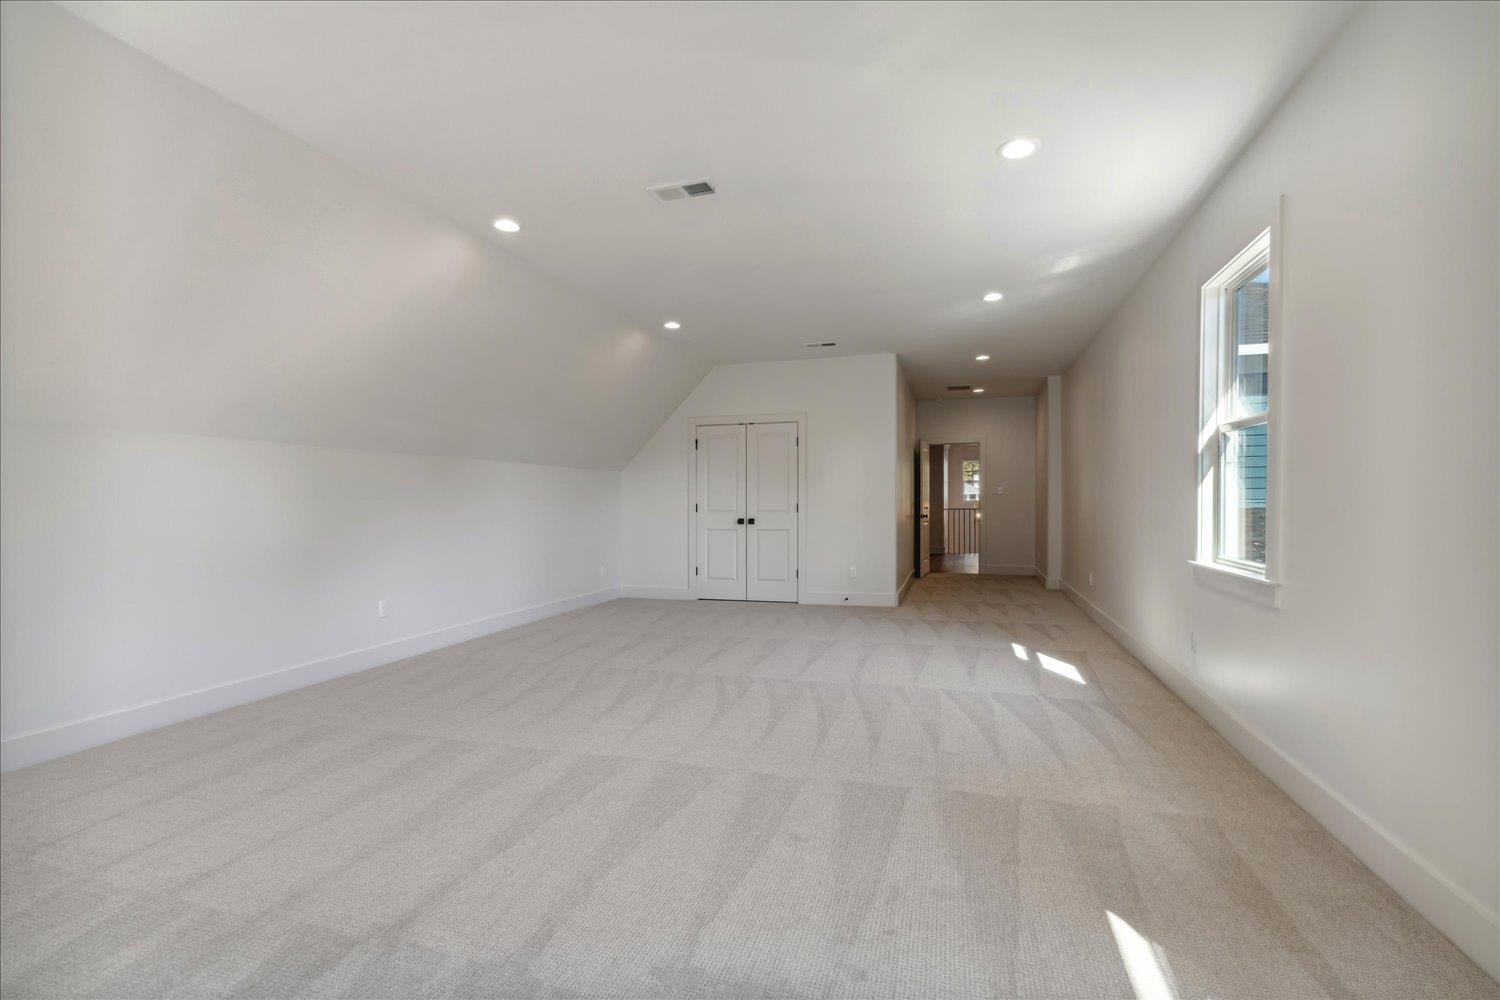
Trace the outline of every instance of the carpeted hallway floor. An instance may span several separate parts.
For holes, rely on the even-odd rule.
[[[1206,997],[1495,997],[1497,985],[1313,823],[1063,597],[1013,577],[932,576],[897,610],[619,600],[10,774],[0,784],[0,987],[5,996]]]

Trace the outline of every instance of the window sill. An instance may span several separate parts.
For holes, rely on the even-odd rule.
[[[1195,579],[1199,583],[1274,608],[1280,608],[1280,584],[1250,573],[1233,569],[1223,565],[1195,560],[1190,560]]]

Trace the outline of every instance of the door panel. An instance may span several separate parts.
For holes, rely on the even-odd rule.
[[[696,518],[693,593],[699,598],[746,599],[746,585],[744,504],[746,457],[746,428],[743,424],[699,426],[697,430],[695,489]]]
[[[748,428],[747,463],[747,526],[749,531],[746,596],[749,600],[797,602],[798,508],[798,434],[796,422],[751,424]]]
[[[920,563],[919,576],[928,576],[931,571],[931,485],[930,446],[924,441],[918,441],[918,502],[917,507],[918,529],[917,550]]]

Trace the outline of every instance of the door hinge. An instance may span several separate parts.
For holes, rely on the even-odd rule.
[[[699,568],[695,566],[695,576],[700,574],[699,573]]]
[[[800,436],[796,436],[794,440],[795,440],[795,446],[800,447]]]
[[[695,450],[698,450],[699,444],[699,439],[695,438],[694,443]]]
[[[696,513],[699,511],[699,504],[695,502],[694,508]]]
[[[800,502],[795,503],[795,512],[801,513],[800,512]]]
[[[800,579],[800,569],[794,571],[794,578]]]

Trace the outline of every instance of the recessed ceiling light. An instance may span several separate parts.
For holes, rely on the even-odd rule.
[[[976,394],[981,394],[986,391],[982,388],[975,388],[971,391]]]
[[[1003,299],[1003,293],[996,291],[987,292],[982,298],[986,302],[996,302]]]
[[[997,151],[1001,157],[1012,160],[1023,159],[1032,155],[1038,148],[1038,142],[1030,138],[1016,137],[1002,144]]]
[[[986,354],[980,354],[975,357],[975,361],[983,362],[989,360],[990,356]]]
[[[664,328],[670,330],[675,330],[680,329],[681,325],[678,321],[672,320],[673,321],[668,321],[663,324]]]
[[[520,231],[521,226],[516,220],[506,217],[494,219],[493,224],[494,228],[501,232],[508,233],[515,233]]]

